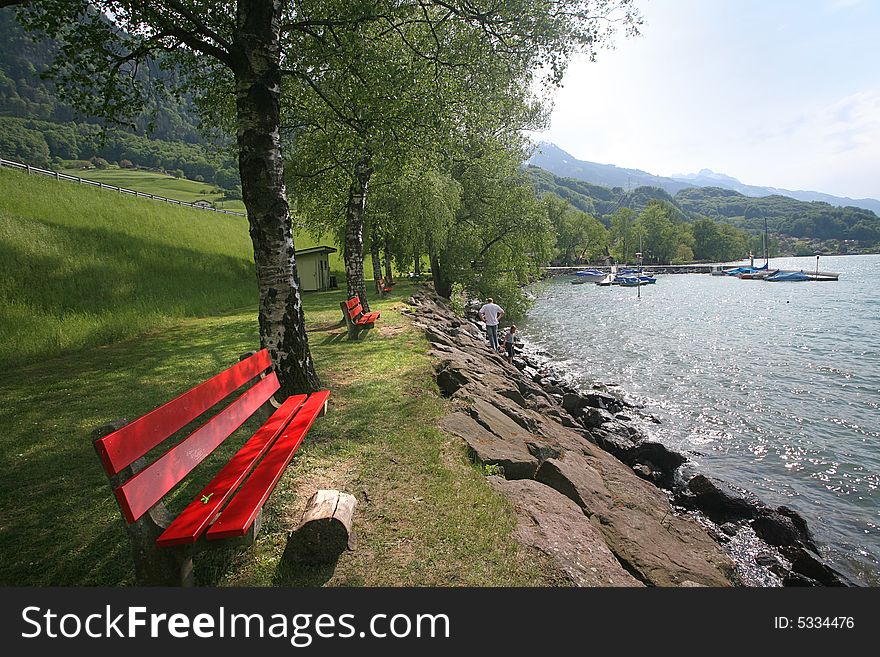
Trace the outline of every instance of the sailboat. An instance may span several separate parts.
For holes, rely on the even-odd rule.
[[[769,253],[767,233],[767,220],[765,216],[764,221],[763,246],[765,261],[764,265],[760,267],[754,267],[753,261],[751,267],[745,268],[738,268],[742,271],[731,275],[734,275],[741,279],[752,280],[762,280],[777,273],[778,270],[769,270]]]

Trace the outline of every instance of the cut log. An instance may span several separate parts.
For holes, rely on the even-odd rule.
[[[334,563],[345,550],[353,548],[353,535],[352,530],[353,516],[357,501],[352,495],[334,490],[318,490],[308,501],[299,526],[290,534],[283,558],[287,561],[310,564]]]

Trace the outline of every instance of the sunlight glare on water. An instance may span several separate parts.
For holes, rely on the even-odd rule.
[[[824,552],[836,568],[862,584],[880,585],[880,312],[880,256],[821,257],[820,269],[841,273],[840,281],[775,283],[694,274],[658,276],[657,284],[641,288],[641,299],[633,288],[572,285],[570,276],[557,277],[536,287],[537,301],[521,327],[525,339],[563,365],[587,388],[593,382],[618,385],[617,390],[663,420],[652,436],[689,455],[696,469],[751,490],[769,504],[790,506],[804,515]],[[771,268],[815,270],[816,257],[771,260]]]

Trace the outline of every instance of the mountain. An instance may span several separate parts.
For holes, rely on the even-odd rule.
[[[607,224],[610,216],[617,208],[624,207],[640,212],[653,200],[666,202],[675,208],[677,217],[689,219],[694,218],[689,215],[668,192],[658,187],[650,186],[641,186],[628,191],[619,186],[612,188],[585,182],[572,177],[562,177],[534,165],[529,164],[524,171],[533,179],[538,194],[552,193],[562,198],[578,209],[601,219]]]
[[[762,197],[774,195],[784,196],[807,202],[818,201],[841,207],[857,207],[870,210],[876,214],[880,214],[880,200],[870,198],[854,199],[847,197],[840,197],[819,192],[803,190],[789,190],[780,188],[757,186],[745,184],[735,178],[703,168],[698,174],[674,175],[670,177],[674,180],[699,187],[718,187],[734,190],[751,197]]]
[[[58,52],[58,44],[50,39],[36,38],[20,25],[11,10],[0,10],[0,73],[0,116],[57,123],[85,123],[103,125],[104,121],[97,117],[84,114],[62,100],[54,82],[41,78]],[[200,130],[200,122],[192,99],[161,95],[152,99],[153,106],[136,118],[134,133],[141,136],[150,135],[153,139],[211,145]],[[138,73],[141,77],[158,74],[158,62],[152,60]]]
[[[771,232],[776,235],[804,241],[851,241],[842,252],[875,249],[880,243],[880,217],[870,210],[851,206],[839,207],[820,201],[803,201],[777,194],[760,197],[751,197],[737,191],[718,186],[688,187],[671,195],[663,189],[653,186],[642,186],[628,191],[619,185],[613,188],[597,185],[572,177],[564,177],[530,164],[524,170],[532,179],[539,194],[552,193],[566,200],[577,208],[601,219],[606,225],[610,225],[610,216],[617,208],[626,207],[639,213],[652,201],[663,201],[672,207],[677,218],[690,221],[705,217],[755,233],[762,232],[765,218]],[[827,249],[842,249],[838,246],[828,245]]]
[[[542,142],[528,161],[529,164],[545,169],[561,177],[572,178],[612,188],[618,187],[629,190],[642,186],[658,187],[673,195],[684,188],[696,186],[689,183],[654,175],[638,169],[628,169],[606,164],[601,164],[579,160],[552,143]]]
[[[854,207],[866,209],[880,215],[880,200],[871,198],[857,199],[835,196],[819,192],[747,185],[732,177],[705,168],[696,174],[677,175],[668,177],[657,176],[641,170],[623,168],[611,165],[579,160],[554,144],[542,141],[528,163],[547,170],[561,177],[572,178],[607,187],[620,187],[627,190],[640,186],[658,187],[673,195],[684,189],[700,187],[714,187],[736,191],[748,197],[762,197],[777,195],[808,202],[817,201],[840,207]]]

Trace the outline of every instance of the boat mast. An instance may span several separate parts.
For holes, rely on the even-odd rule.
[[[768,264],[769,266],[769,251],[768,247],[767,224],[767,220],[765,215],[764,220],[764,242],[765,262],[765,266],[769,269]]]

